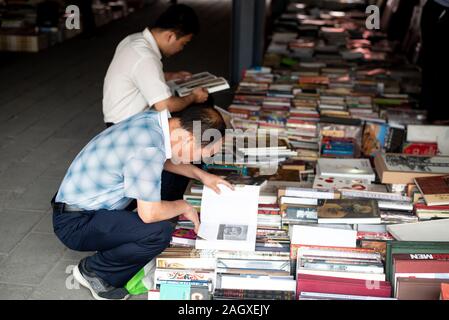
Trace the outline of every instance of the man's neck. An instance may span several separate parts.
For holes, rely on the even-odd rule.
[[[173,118],[173,117],[168,119],[169,129],[170,132],[172,132],[177,129],[181,128],[181,126],[179,118]]]
[[[162,36],[161,32],[156,31],[158,30],[153,29],[149,29],[149,31],[155,40],[158,47],[162,54],[161,44],[162,42]]]

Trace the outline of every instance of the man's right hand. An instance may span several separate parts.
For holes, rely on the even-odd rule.
[[[208,98],[208,94],[209,95],[207,90],[203,88],[197,88],[193,90],[191,94],[194,96],[194,102],[197,103],[201,103],[205,102]]]
[[[183,214],[184,217],[194,223],[194,229],[195,233],[198,233],[200,223],[198,214],[196,209],[190,204],[186,201],[184,201],[185,203],[185,211]]]

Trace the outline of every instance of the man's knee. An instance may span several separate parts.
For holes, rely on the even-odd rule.
[[[173,223],[172,223],[168,221],[162,221],[161,224],[161,234],[160,232],[161,245],[167,246],[169,245],[171,241],[174,228]]]
[[[142,242],[146,243],[152,246],[152,247],[157,246],[165,249],[170,243],[172,236],[173,230],[174,228],[172,223],[168,221],[162,221],[157,223],[158,228],[157,232],[154,232],[154,226],[151,226],[153,232],[143,239],[142,238]]]

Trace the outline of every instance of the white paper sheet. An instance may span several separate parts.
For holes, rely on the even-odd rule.
[[[242,186],[236,186],[234,191],[223,185],[219,185],[222,194],[217,194],[210,188],[204,187],[201,206],[201,223],[198,234],[201,239],[197,239],[196,244],[196,249],[238,250],[241,251],[255,251],[257,224],[258,202],[260,186],[254,186],[250,185]]]

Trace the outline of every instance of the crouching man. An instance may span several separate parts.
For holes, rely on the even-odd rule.
[[[53,221],[54,231],[59,239],[69,248],[78,251],[97,251],[94,255],[82,259],[73,271],[75,279],[82,285],[89,289],[95,299],[126,299],[129,295],[123,285],[146,264],[169,245],[173,229],[173,223],[168,220],[182,214],[194,223],[196,232],[199,226],[199,219],[196,210],[184,200],[168,201],[161,201],[161,172],[165,170],[202,181],[205,185],[219,192],[218,183],[233,188],[228,182],[217,176],[208,173],[189,163],[200,160],[202,155],[212,155],[220,150],[222,139],[215,138],[215,141],[199,141],[194,126],[201,124],[201,134],[208,129],[217,129],[223,135],[226,127],[221,116],[215,109],[194,106],[185,110],[177,117],[166,119],[167,123],[161,123],[159,113],[155,111],[142,112],[107,129],[99,134],[86,145],[71,164],[53,201]],[[127,206],[133,199],[137,199],[137,212],[127,210]]]

